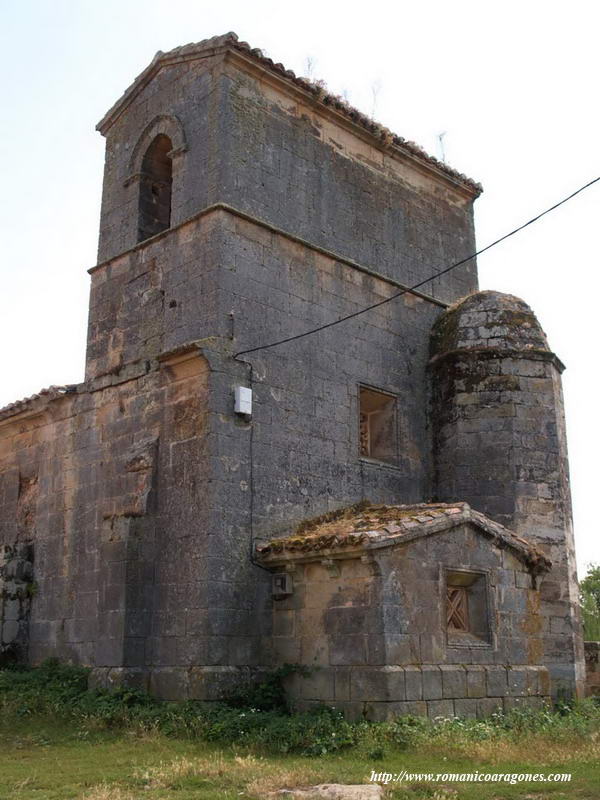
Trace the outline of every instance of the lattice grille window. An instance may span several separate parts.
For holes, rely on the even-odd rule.
[[[488,607],[488,596],[487,579],[484,573],[473,572],[462,570],[446,570],[446,621],[447,641],[450,646],[488,646],[491,642],[491,634]]]
[[[466,587],[461,587],[447,586],[447,626],[449,630],[465,632],[469,632],[468,615],[468,599]]]

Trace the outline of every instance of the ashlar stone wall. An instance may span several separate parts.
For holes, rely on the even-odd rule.
[[[310,668],[310,677],[290,676],[289,689],[300,708],[322,701],[344,710],[350,716],[381,720],[402,712],[433,716],[484,716],[496,710],[522,705],[536,707],[547,701],[550,692],[549,675],[540,659],[542,619],[539,613],[540,593],[526,565],[508,549],[496,545],[468,524],[449,531],[380,550],[368,549],[351,556],[324,553],[287,558],[278,568],[292,576],[293,592],[288,597],[273,600],[273,642],[278,663],[299,663]],[[490,641],[469,641],[460,646],[450,640],[446,625],[446,570],[477,571],[485,576]]]
[[[50,656],[94,667],[94,680],[103,684],[124,681],[144,686],[165,697],[206,696],[223,680],[235,679],[239,667],[259,663],[259,628],[247,624],[250,616],[261,616],[255,607],[255,568],[249,561],[249,539],[229,536],[215,521],[217,499],[211,488],[224,463],[208,456],[209,448],[223,424],[209,394],[210,375],[219,386],[218,353],[209,361],[193,346],[155,359],[148,371],[144,362],[99,376],[95,381],[49,398],[43,396],[29,403],[22,414],[12,414],[0,422],[0,495],[3,501],[2,542],[10,549],[25,531],[35,553],[29,621],[29,660],[33,665]],[[14,629],[13,585],[7,576],[14,571],[12,555],[4,565],[3,631]]]

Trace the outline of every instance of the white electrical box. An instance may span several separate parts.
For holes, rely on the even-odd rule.
[[[235,389],[235,413],[251,416],[252,412],[252,390],[249,388],[241,386],[237,386]]]

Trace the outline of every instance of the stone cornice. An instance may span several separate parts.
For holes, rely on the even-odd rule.
[[[412,289],[406,285],[340,254],[322,247],[301,237],[277,227],[268,222],[228,204],[219,202],[205,208],[174,226],[159,233],[104,261],[88,269],[88,274],[93,274],[100,270],[109,266],[114,262],[132,253],[142,250],[178,230],[214,212],[224,211],[321,254],[337,262],[350,267],[391,285],[421,299],[445,309],[450,305],[439,299],[418,290]]]
[[[567,368],[553,351],[537,349],[523,350],[488,347],[470,348],[464,347],[434,355],[428,362],[429,367],[436,367],[445,361],[451,359],[456,360],[460,358],[475,360],[482,359],[496,359],[509,358],[536,361],[550,362],[561,373]]]

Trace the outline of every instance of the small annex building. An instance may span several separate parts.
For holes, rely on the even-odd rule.
[[[290,692],[299,704],[330,702],[355,717],[386,718],[395,713],[486,715],[495,709],[583,693],[584,673],[560,363],[530,307],[517,297],[478,287],[473,207],[482,187],[327,92],[322,83],[303,79],[230,33],[157,54],[97,125],[107,145],[97,263],[92,267],[85,377],[78,385],[56,386],[0,409],[0,657],[35,664],[52,657],[90,667],[94,686],[137,685],[164,699],[216,700],[232,686],[286,662],[311,667],[309,677],[290,677]],[[332,326],[328,324],[373,305],[369,312]]]
[[[520,704],[539,705],[550,698],[549,670],[536,664],[539,659],[534,636],[544,626],[537,601],[537,586],[552,566],[536,547],[463,503],[407,506],[364,505],[332,513],[305,525],[293,536],[276,540],[259,548],[260,562],[278,571],[274,576],[273,646],[279,662],[311,665],[311,675],[289,678],[290,689],[299,707],[323,701],[343,709],[351,716],[384,719],[403,713],[437,716],[482,716]]]

